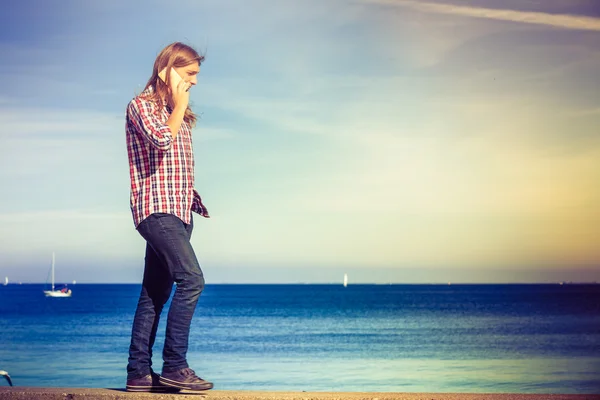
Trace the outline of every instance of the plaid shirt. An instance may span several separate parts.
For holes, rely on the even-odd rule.
[[[135,98],[127,105],[126,128],[126,135],[131,181],[130,202],[135,228],[146,218],[153,213],[167,213],[175,215],[188,225],[191,221],[191,211],[196,212],[204,217],[209,217],[208,211],[203,205],[199,194],[194,188],[194,162],[191,130],[191,126],[184,121],[175,139],[173,139],[170,129],[166,123],[171,111],[165,107],[157,109],[156,104],[143,97],[153,89],[149,88]]]

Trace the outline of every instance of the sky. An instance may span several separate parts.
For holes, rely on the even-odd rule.
[[[339,283],[346,272],[350,283],[460,283],[600,281],[600,10],[597,0],[447,0],[443,1],[377,0],[130,1],[24,0],[4,5],[0,18],[0,191],[0,274],[13,282],[45,282],[54,250],[58,282],[140,282],[145,242],[135,230],[129,206],[129,176],[124,127],[125,105],[146,86],[157,53],[170,42],[183,41],[205,54],[197,86],[191,92],[191,105],[200,118],[193,133],[197,187],[212,218],[196,217],[192,242],[208,283]]]

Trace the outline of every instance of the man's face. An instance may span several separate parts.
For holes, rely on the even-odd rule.
[[[196,62],[191,64],[183,67],[174,68],[177,73],[186,81],[193,85],[197,85],[197,75],[200,70],[200,65]]]

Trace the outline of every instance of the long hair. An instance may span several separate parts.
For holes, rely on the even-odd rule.
[[[154,63],[152,74],[146,85],[145,90],[151,87],[153,90],[145,96],[150,100],[155,102],[159,109],[167,105],[173,107],[171,96],[169,92],[170,78],[170,70],[174,67],[178,68],[186,66],[196,62],[200,65],[204,60],[204,56],[199,54],[196,50],[189,46],[180,42],[174,42],[164,48],[158,55]],[[184,121],[193,126],[195,125],[197,118],[188,105],[184,115]],[[158,73],[166,67],[166,83],[159,78]],[[166,100],[166,105],[163,101]]]

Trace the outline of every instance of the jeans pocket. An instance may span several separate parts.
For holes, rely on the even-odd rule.
[[[154,245],[166,231],[171,231],[176,228],[177,222],[179,219],[174,215],[167,213],[153,213],[146,218],[138,225],[137,230],[144,239]]]

